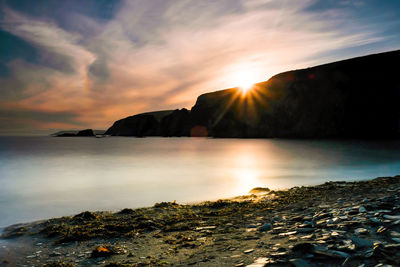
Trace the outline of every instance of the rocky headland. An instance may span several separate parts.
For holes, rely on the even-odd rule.
[[[255,84],[247,94],[243,95],[238,87],[204,94],[199,97],[190,111],[185,109],[138,114],[117,121],[107,130],[106,134],[116,136],[196,136],[252,138],[400,138],[400,84],[396,65],[400,59],[400,50],[350,59],[305,69],[285,72],[274,76],[267,81]]]
[[[400,250],[400,176],[376,178],[372,180],[355,182],[328,182],[318,186],[296,187],[287,190],[273,191],[266,188],[255,188],[248,195],[226,200],[188,205],[176,203],[157,203],[153,207],[136,209],[126,209],[116,212],[83,212],[74,216],[70,216],[32,223],[10,226],[3,231],[2,239],[8,241],[0,247],[0,265],[5,266],[186,266],[385,266],[399,266]]]

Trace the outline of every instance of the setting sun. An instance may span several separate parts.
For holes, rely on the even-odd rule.
[[[256,77],[255,76],[252,72],[248,71],[245,71],[238,73],[236,77],[235,77],[238,88],[239,87],[243,94],[246,94],[253,86],[255,82]]]

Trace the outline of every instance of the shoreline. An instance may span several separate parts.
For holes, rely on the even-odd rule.
[[[286,190],[252,189],[254,194],[236,197],[229,199],[182,205],[177,203],[166,202],[158,203],[151,207],[135,209],[126,208],[118,212],[83,212],[74,216],[70,216],[5,227],[0,240],[6,240],[6,245],[0,246],[0,266],[94,266],[219,266],[312,266],[357,266],[363,264],[374,266],[379,263],[397,265],[396,259],[400,256],[400,175],[353,182],[327,182],[322,185],[295,187]]]

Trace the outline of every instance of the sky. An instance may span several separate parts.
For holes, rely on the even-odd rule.
[[[0,0],[0,135],[48,134],[62,129],[107,129],[116,120],[141,112],[181,108],[191,108],[200,94],[212,91],[238,86],[243,78],[261,82],[282,71],[309,67],[320,64],[368,54],[400,49],[400,0],[201,0],[65,0],[61,1],[47,0]]]

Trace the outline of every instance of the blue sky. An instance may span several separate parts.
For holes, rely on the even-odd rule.
[[[200,1],[178,0],[72,0],[68,1],[38,0],[33,1],[13,0],[0,0],[0,134],[30,134],[47,133],[60,129],[107,128],[116,120],[139,112],[163,109],[190,108],[201,93],[237,86],[243,76],[256,82],[263,81],[280,72],[367,54],[400,49],[400,1],[346,0],[302,0],[296,1],[286,0],[206,0]]]

